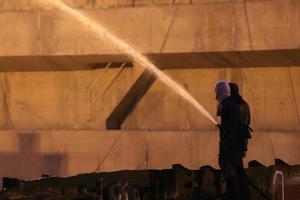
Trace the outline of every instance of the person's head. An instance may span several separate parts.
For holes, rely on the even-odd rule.
[[[231,95],[230,87],[227,81],[223,80],[217,82],[215,87],[216,99],[220,104],[223,100]]]
[[[237,84],[232,82],[229,83],[229,84],[231,92],[231,96],[234,98],[237,103],[241,103],[242,99],[243,99],[239,93],[239,88]]]
[[[231,93],[232,96],[239,95],[239,88],[237,84],[232,82],[229,82],[230,89]]]

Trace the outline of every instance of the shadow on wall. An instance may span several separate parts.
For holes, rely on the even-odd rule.
[[[27,180],[29,179],[38,178],[42,176],[42,174],[57,176],[65,175],[67,171],[67,155],[54,153],[55,154],[46,154],[40,152],[40,136],[36,134],[30,133],[20,133],[19,136],[19,151],[11,153],[7,152],[0,152],[0,170],[1,186],[2,184],[2,178],[6,176],[19,178]]]

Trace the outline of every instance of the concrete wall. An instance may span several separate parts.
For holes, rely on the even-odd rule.
[[[44,174],[49,174],[59,176],[68,176],[80,173],[94,172],[98,168],[99,171],[111,171],[125,169],[157,169],[170,168],[172,164],[180,163],[189,168],[195,169],[208,164],[217,168],[218,140],[218,134],[214,131],[207,132],[191,131],[186,132],[182,131],[123,131],[119,132],[83,131],[0,131],[0,159],[1,163],[0,168],[0,177],[5,176],[10,176],[27,179],[37,178]],[[255,159],[266,165],[274,164],[274,158],[280,158],[291,164],[295,164],[300,163],[300,157],[298,152],[300,143],[299,136],[300,132],[256,132],[250,142],[249,151],[245,160],[245,164],[250,160]]]
[[[104,69],[89,71],[54,72],[6,72],[0,74],[0,106],[0,129],[5,130],[94,130],[105,129],[105,121],[115,106],[122,98],[132,83],[140,73],[141,68],[135,67],[125,69],[116,80],[112,82],[119,69],[110,69],[106,71],[102,79],[93,84],[102,73]],[[214,116],[216,107],[214,88],[216,81],[223,79],[234,81],[240,85],[241,94],[249,102],[252,114],[252,125],[255,130],[285,130],[289,131],[300,130],[300,91],[300,67],[267,67],[265,68],[237,68],[215,69],[165,70],[167,73],[183,86]],[[214,125],[198,111],[169,88],[157,80],[123,125],[123,129],[132,130],[150,129],[155,130],[214,130]],[[89,90],[92,84],[93,88]]]
[[[281,0],[279,1],[255,1],[247,3],[246,10],[242,2],[200,4],[183,6],[179,8],[163,49],[163,53],[186,52],[221,51],[259,50],[274,49],[298,49],[300,44],[299,11],[300,4],[298,0]],[[103,41],[86,27],[80,24],[60,11],[53,9],[48,10],[39,10],[24,12],[0,12],[0,56],[33,55],[87,55],[91,54],[104,55],[118,55],[122,53],[112,46],[107,40]],[[121,38],[138,48],[144,53],[156,53],[160,51],[174,13],[174,6],[156,7],[120,8],[104,10],[84,10],[84,13],[105,26]]]

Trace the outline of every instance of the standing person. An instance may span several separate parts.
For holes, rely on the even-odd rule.
[[[230,87],[227,81],[219,81],[216,85],[215,90],[216,94],[216,98],[218,105],[217,111],[217,115],[221,117],[221,124],[219,125],[220,133],[219,160],[219,164],[226,183],[226,191],[227,189],[226,198],[228,200],[249,200],[250,198],[249,190],[243,188],[249,188],[241,185],[248,185],[244,183],[245,178],[240,178],[246,176],[243,164],[243,157],[247,149],[247,141],[244,136],[243,131],[243,124],[241,116],[240,106],[235,100],[233,96],[231,96]]]
[[[242,133],[245,140],[245,145],[244,149],[245,149],[243,156],[244,158],[246,155],[246,151],[248,150],[247,145],[248,145],[248,141],[251,137],[251,131],[253,131],[250,126],[251,121],[251,117],[249,105],[248,104],[239,93],[239,88],[237,84],[232,82],[229,83],[229,84],[231,92],[231,95],[235,101],[239,106],[240,110],[242,127]],[[238,176],[240,187],[240,196],[244,198],[241,199],[250,199],[250,195],[248,179],[247,175],[244,169],[243,167],[243,169],[239,171],[239,176]]]

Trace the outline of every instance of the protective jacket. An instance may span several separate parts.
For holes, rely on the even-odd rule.
[[[246,113],[242,113],[241,110],[242,109],[241,105],[236,102],[233,97],[230,96],[223,100],[222,102],[220,115],[221,119],[220,136],[220,155],[226,155],[239,154],[247,150],[247,138],[245,135],[244,130],[245,124],[243,115],[247,115]]]

